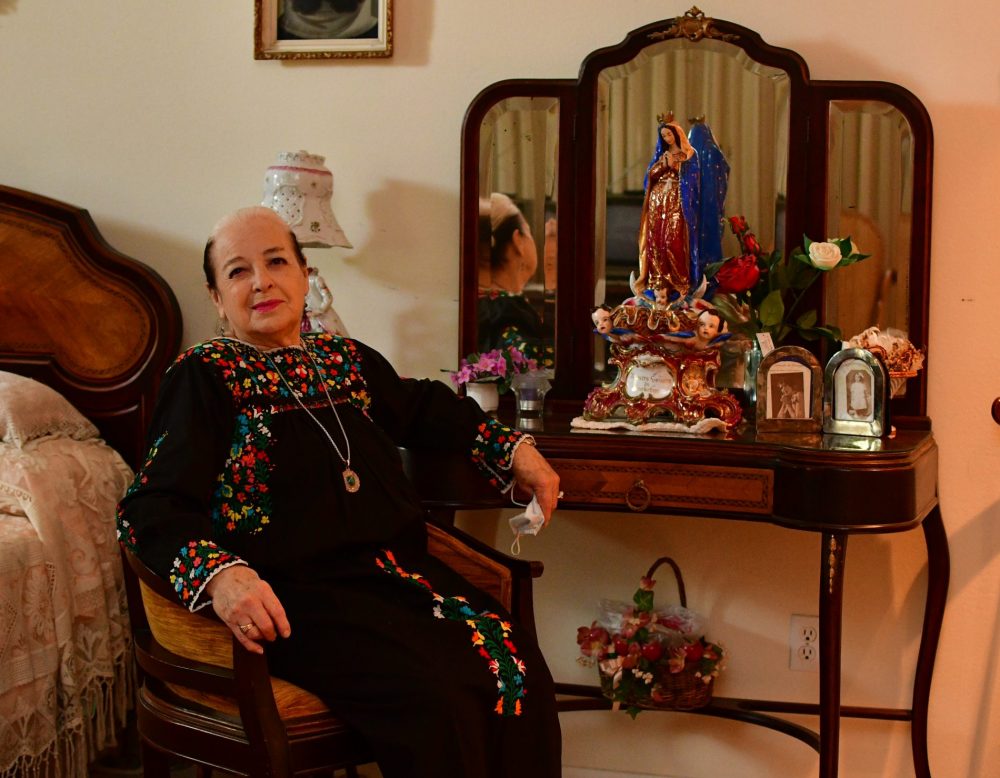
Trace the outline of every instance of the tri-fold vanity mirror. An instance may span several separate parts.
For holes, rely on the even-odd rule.
[[[489,85],[472,101],[465,119],[462,141],[460,355],[481,348],[482,305],[489,292],[482,272],[490,250],[490,220],[484,208],[493,193],[506,194],[523,214],[538,262],[519,291],[537,315],[553,370],[551,399],[581,402],[598,382],[603,343],[592,331],[591,310],[605,301],[615,305],[629,294],[629,274],[636,269],[645,172],[657,137],[657,117],[669,112],[685,131],[699,123],[709,126],[730,167],[724,216],[745,215],[764,248],[789,252],[809,237],[850,236],[871,258],[825,277],[811,291],[821,322],[836,324],[846,338],[874,325],[903,331],[917,348],[926,349],[927,328],[932,130],[925,108],[905,87],[883,82],[810,80],[806,62],[794,51],[767,45],[757,33],[734,23],[708,18],[695,7],[682,16],[653,23],[629,33],[620,43],[595,51],[583,61],[578,79],[513,79]],[[893,419],[925,416],[927,372],[923,370],[892,403]],[[727,229],[722,246],[723,257],[738,254],[738,244]]]

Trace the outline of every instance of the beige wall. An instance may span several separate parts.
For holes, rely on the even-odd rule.
[[[352,333],[385,352],[405,374],[434,376],[454,364],[456,350],[459,139],[463,110],[481,88],[506,76],[574,77],[586,52],[619,41],[630,29],[685,9],[656,0],[396,0],[396,55],[387,62],[258,63],[252,59],[252,3],[232,0],[127,1],[0,0],[0,182],[86,206],[111,244],[155,267],[177,291],[186,321],[185,342],[209,335],[214,319],[203,293],[198,256],[204,237],[219,214],[260,199],[264,169],[281,149],[325,154],[336,178],[335,210],[356,249],[315,250],[311,256],[333,287],[337,307]],[[989,419],[989,404],[1000,391],[994,320],[987,318],[998,297],[995,188],[1000,176],[1000,22],[987,0],[907,0],[777,3],[760,0],[717,0],[705,12],[757,29],[769,43],[800,51],[816,78],[891,80],[923,99],[936,126],[930,406],[941,451],[940,491],[953,554],[952,586],[932,698],[930,751],[935,776],[985,778],[1000,770],[1000,431]],[[590,673],[575,666],[574,627],[589,620],[598,596],[628,596],[640,572],[662,551],[677,556],[685,569],[691,603],[711,615],[711,635],[726,642],[734,655],[718,693],[751,697],[783,692],[806,700],[815,694],[816,676],[787,671],[788,614],[815,613],[817,539],[754,525],[563,512],[544,536],[523,545],[549,566],[539,588],[543,645],[558,677],[586,681]],[[808,776],[816,773],[815,756],[798,743],[768,731],[689,716],[646,714],[636,722],[606,714],[570,714],[564,718],[566,764],[679,776]],[[918,636],[925,561],[918,532],[900,536],[852,539],[848,556],[845,699],[854,705],[905,705]],[[843,731],[844,776],[909,776],[908,729],[905,725],[849,722]]]

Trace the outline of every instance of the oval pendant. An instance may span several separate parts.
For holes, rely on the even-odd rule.
[[[349,467],[345,467],[342,474],[346,491],[350,493],[356,493],[360,488],[360,480],[355,471]]]

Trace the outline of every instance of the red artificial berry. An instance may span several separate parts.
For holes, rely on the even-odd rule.
[[[656,662],[662,655],[662,644],[658,642],[651,642],[642,646],[642,654],[645,659],[651,662]]]
[[[616,654],[620,656],[625,656],[628,652],[629,643],[626,639],[619,637],[614,640],[614,649]]]

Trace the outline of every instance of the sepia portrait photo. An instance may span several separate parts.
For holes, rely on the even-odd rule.
[[[766,419],[809,419],[813,413],[810,406],[811,392],[811,373],[809,367],[797,361],[785,360],[773,364],[767,374],[767,394]]]
[[[859,360],[849,359],[839,366],[835,375],[834,393],[835,397],[834,418],[846,421],[860,421],[869,422],[873,420],[875,412],[874,401],[874,378],[871,368],[865,363]]]

